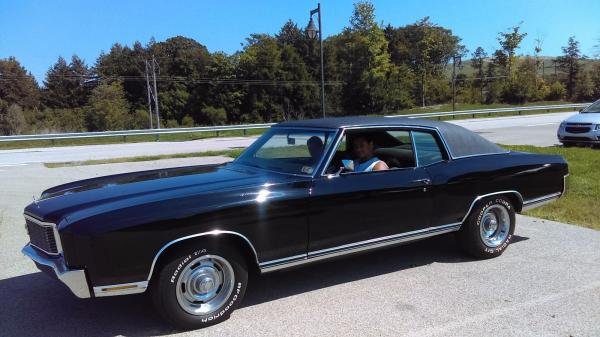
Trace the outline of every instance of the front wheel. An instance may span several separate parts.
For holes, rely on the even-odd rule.
[[[236,250],[221,247],[217,250],[208,245],[204,248],[182,250],[179,254],[164,265],[153,285],[152,295],[155,306],[159,313],[174,326],[183,329],[198,329],[224,321],[241,302],[247,286],[248,275],[245,260]]]
[[[513,237],[515,226],[515,213],[513,205],[507,197],[503,196],[487,198],[480,202],[478,207],[476,207],[463,224],[458,234],[459,241],[463,249],[468,253],[479,258],[491,258],[501,255],[510,243]]]

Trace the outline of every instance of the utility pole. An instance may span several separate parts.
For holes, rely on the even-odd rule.
[[[151,94],[151,90],[152,90],[150,86],[149,77],[148,60],[145,60],[145,74],[147,89],[148,108],[149,114],[149,121],[150,129],[153,129],[153,120],[152,116],[153,110],[152,112]]]
[[[325,118],[325,106],[324,73],[323,48],[322,34],[321,13],[321,7],[319,2],[317,8],[310,11],[310,18],[309,23],[306,30],[309,38],[314,39],[318,33],[319,38],[320,48],[320,57],[321,79],[321,105],[323,118]],[[318,13],[318,30],[315,26],[312,16]]]
[[[159,109],[158,96],[156,80],[156,69],[155,69],[157,65],[154,55],[152,57],[152,72],[153,80],[154,94],[154,98],[156,117],[157,125],[157,129],[161,129],[160,122]]]
[[[452,111],[455,111],[456,95],[456,65],[458,61],[460,65],[460,56],[456,55],[453,58],[453,64],[452,83],[453,96],[452,99]]]

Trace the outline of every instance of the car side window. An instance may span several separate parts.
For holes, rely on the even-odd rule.
[[[446,159],[441,149],[438,141],[434,135],[427,132],[413,131],[412,133],[414,145],[415,150],[417,159],[417,165],[421,167],[442,161]]]

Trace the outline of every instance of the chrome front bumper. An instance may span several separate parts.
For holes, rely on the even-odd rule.
[[[34,247],[28,244],[22,248],[22,253],[33,260],[37,264],[39,269],[45,272],[53,271],[57,279],[64,283],[78,298],[90,298],[90,291],[84,269],[69,269],[65,264],[62,256],[55,257],[51,257],[38,251]]]

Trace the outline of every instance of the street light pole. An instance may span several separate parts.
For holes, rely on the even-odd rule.
[[[314,39],[318,32],[320,47],[320,57],[321,79],[321,101],[322,113],[324,119],[325,117],[325,101],[324,78],[324,73],[323,50],[322,32],[321,13],[321,8],[319,2],[317,8],[310,11],[310,20],[307,29],[307,31],[309,38]],[[314,14],[318,14],[318,31],[315,26],[312,18]]]

